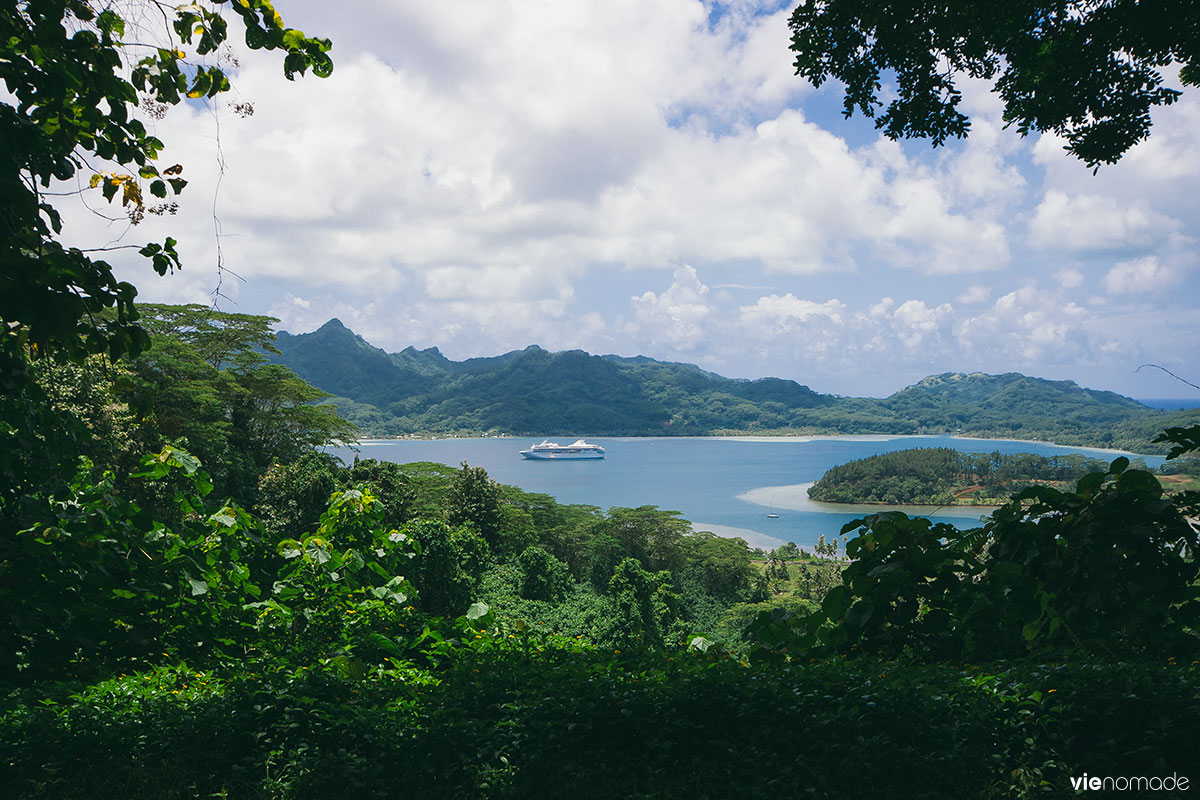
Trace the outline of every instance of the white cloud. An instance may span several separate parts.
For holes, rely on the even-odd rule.
[[[953,313],[951,304],[942,304],[932,308],[920,300],[909,300],[897,307],[892,316],[893,330],[903,344],[910,349],[929,346],[940,337],[940,324]]]
[[[453,357],[490,354],[530,344],[687,358],[741,375],[823,376],[835,391],[944,369],[1096,370],[1139,352],[1140,342],[1183,342],[1169,332],[1189,328],[1199,287],[1194,257],[1200,206],[1194,175],[1200,174],[1200,103],[1191,94],[1157,115],[1152,138],[1098,176],[1062,155],[1053,136],[1021,138],[1003,127],[998,100],[982,82],[965,81],[963,107],[972,114],[972,137],[939,149],[881,139],[865,121],[842,122],[837,91],[813,91],[792,74],[786,21],[790,4],[752,0],[709,5],[691,0],[495,4],[364,0],[351,15],[335,4],[297,0],[281,11],[291,25],[335,39],[333,78],[283,81],[278,58],[245,53],[234,85],[257,109],[248,120],[187,104],[152,126],[190,181],[179,217],[153,218],[131,231],[64,200],[71,241],[85,247],[177,237],[186,260],[183,273],[159,280],[135,256],[115,251],[111,259],[148,299],[208,302],[215,287],[218,241],[225,265],[247,281],[227,277],[220,289],[246,311],[269,309],[291,330],[312,329],[334,315],[381,347],[438,346]],[[1104,374],[1123,381],[1130,370],[1113,366]],[[1170,287],[1149,302],[1145,288]],[[218,182],[218,139],[226,171]]]
[[[841,324],[845,305],[835,298],[821,303],[795,297],[792,293],[783,296],[775,295],[760,297],[754,306],[741,306],[740,311],[742,321],[753,324],[764,322],[771,325],[777,326],[808,322],[817,319],[822,319],[836,325]]]
[[[1010,259],[1006,231],[1000,223],[988,217],[987,212],[967,215],[955,213],[950,206],[949,187],[934,175],[899,176],[890,183],[889,190],[893,211],[884,222],[882,228],[883,238],[890,244],[894,263],[919,269],[926,274],[935,275],[994,270],[1006,265]]]
[[[685,264],[675,270],[673,283],[666,291],[659,293],[648,291],[630,299],[634,308],[636,323],[628,327],[637,340],[666,346],[678,352],[686,352],[706,342],[708,337],[702,326],[713,311],[706,298],[710,289],[699,280],[696,270]]]
[[[1055,278],[1061,287],[1068,289],[1080,287],[1084,284],[1085,280],[1083,273],[1076,269],[1070,268],[1064,268],[1055,273]]]
[[[1176,277],[1173,271],[1154,255],[1117,263],[1103,278],[1102,285],[1107,293],[1117,295],[1140,294],[1162,291],[1175,281]]]
[[[990,299],[992,292],[991,288],[979,285],[973,285],[958,296],[957,301],[962,304],[969,305],[984,303]]]
[[[1070,196],[1061,190],[1048,191],[1037,208],[1030,226],[1032,241],[1040,247],[1084,251],[1145,246],[1162,239],[1178,226],[1177,222],[1151,209],[1145,199],[1132,202],[1109,196],[1091,195]]]
[[[1089,311],[1082,306],[1063,297],[1058,291],[1041,289],[1031,285],[1002,295],[990,309],[976,316],[959,320],[955,326],[955,335],[964,354],[986,364],[1008,364],[1007,369],[1041,371],[1049,367],[1093,357],[1106,346],[1110,352],[1123,350],[1118,340],[1100,332],[1093,332],[1089,325]]]

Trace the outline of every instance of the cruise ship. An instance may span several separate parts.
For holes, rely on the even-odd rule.
[[[605,451],[602,446],[588,443],[583,439],[579,439],[572,444],[565,446],[545,440],[539,444],[534,444],[527,450],[518,451],[525,459],[551,459],[555,460],[576,459],[604,459]]]

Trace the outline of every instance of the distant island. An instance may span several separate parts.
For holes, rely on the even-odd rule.
[[[1001,505],[1026,486],[1039,484],[1063,487],[1091,472],[1107,472],[1109,462],[1076,454],[1042,456],[1025,453],[1013,454],[970,454],[944,448],[918,448],[878,454],[830,468],[808,491],[810,499],[826,502],[864,504],[933,505]]]
[[[1051,441],[1069,445],[1115,448],[1145,453],[1162,452],[1149,442],[1167,426],[1186,426],[1200,421],[1200,410],[1164,412],[1113,392],[1083,388],[1071,381],[1052,381],[1018,374],[946,373],[929,377],[884,399],[844,397],[819,393],[795,381],[777,378],[749,380],[727,378],[689,364],[664,362],[643,356],[592,355],[579,350],[550,352],[535,345],[494,357],[451,361],[435,348],[385,353],[334,319],[310,334],[278,333],[273,360],[291,368],[305,380],[332,395],[328,401],[368,436],[441,435],[587,435],[591,436],[880,434],[887,435],[936,434]]]

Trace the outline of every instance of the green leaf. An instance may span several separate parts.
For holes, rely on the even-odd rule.
[[[361,555],[354,549],[350,549],[345,552],[342,557],[342,564],[345,571],[351,573],[356,573],[365,566],[365,562]]]
[[[304,540],[304,550],[306,557],[322,565],[331,560],[331,556],[326,542],[319,537],[313,536]]]
[[[395,576],[386,583],[384,587],[380,587],[381,594],[375,595],[381,599],[389,599],[398,604],[402,604],[407,601],[408,595],[403,591],[407,585],[403,576]]]
[[[294,539],[286,539],[281,541],[276,545],[277,553],[288,559],[293,559],[303,555],[303,545],[298,541]]]
[[[209,586],[208,583],[202,580],[198,580],[188,577],[187,580],[191,587],[191,596],[198,596],[207,594],[209,590]]]
[[[101,12],[97,19],[96,24],[101,31],[118,36],[123,36],[125,32],[125,24],[123,19],[111,10],[106,10]]]
[[[850,628],[862,629],[873,615],[874,607],[868,600],[858,600],[847,612],[845,618],[846,623]]]
[[[159,455],[159,459],[174,466],[181,467],[187,475],[191,475],[197,471],[201,465],[199,459],[193,456],[185,450],[167,445]],[[172,240],[168,239],[168,248],[173,244]]]
[[[1098,472],[1094,472],[1086,475],[1078,481],[1076,488],[1077,495],[1088,495],[1094,493],[1104,482],[1108,476],[1104,473]]]
[[[192,83],[192,87],[187,93],[187,97],[193,99],[203,97],[208,94],[212,86],[212,74],[205,70],[199,70],[195,75]]]
[[[364,662],[360,659],[344,655],[338,655],[328,661],[335,669],[345,677],[355,680],[361,680],[367,677],[369,673],[369,669]]]
[[[465,614],[465,619],[469,627],[475,630],[482,630],[490,626],[494,619],[494,612],[490,609],[488,605],[482,602],[474,602]]]
[[[297,50],[302,49],[305,42],[305,37],[302,31],[295,29],[288,29],[283,33],[282,40],[283,46],[290,50]]]
[[[312,66],[314,75],[321,78],[328,78],[332,74],[334,67],[332,59],[323,53],[314,57]]]
[[[251,49],[261,49],[267,45],[268,39],[266,34],[256,23],[248,21],[245,33],[245,41],[247,46]]]
[[[367,635],[368,640],[373,643],[383,651],[394,658],[399,659],[403,658],[404,654],[403,650],[390,638],[378,633],[373,632]]]
[[[822,611],[829,619],[834,620],[840,619],[845,612],[849,603],[850,597],[848,588],[844,585],[839,585],[830,589],[827,593],[822,603]]]

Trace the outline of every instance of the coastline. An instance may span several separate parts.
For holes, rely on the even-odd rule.
[[[1155,458],[1164,455],[1160,453],[1140,453],[1112,448],[1107,448],[1088,445],[1065,444],[1048,440],[981,437],[957,434],[944,434],[950,438],[969,441],[988,442],[1003,442],[1026,443],[1065,447],[1097,453],[1110,454],[1114,457]]]
[[[900,439],[937,438],[951,434],[834,434],[813,434],[799,435],[787,434],[773,435],[751,434],[718,434],[679,438],[698,438],[745,442],[769,442],[778,441],[801,442],[824,441],[849,441],[876,442],[891,441]],[[655,438],[677,438],[675,437],[651,437]],[[644,437],[629,437],[633,438],[646,438]]]
[[[740,433],[694,434],[680,436],[662,435],[612,435],[589,433],[581,437],[588,439],[630,440],[673,440],[696,439],[758,443],[836,441],[882,442],[909,439],[913,440],[947,438],[958,440],[986,443],[990,442],[1021,443],[1062,447],[1115,457],[1162,459],[1165,453],[1144,453],[1105,447],[1058,442],[1052,440],[987,437],[943,432],[914,434],[843,434],[839,433],[789,434]],[[413,434],[391,437],[365,437],[347,446],[373,446],[406,442],[420,442],[462,440],[537,440],[549,438],[580,438],[579,434],[540,434],[524,436],[513,434],[478,433],[474,434]]]
[[[816,481],[806,483],[778,486],[759,487],[738,495],[738,499],[757,505],[790,510],[842,515],[855,514],[864,516],[885,511],[901,511],[912,516],[929,516],[933,515],[969,519],[988,515],[1001,506],[980,506],[952,505],[942,506],[887,504],[846,504],[815,501],[808,498],[807,491]]]
[[[784,544],[785,540],[756,531],[732,526],[698,522],[691,522],[692,531],[696,533],[709,532],[721,538],[741,538],[752,548],[758,547],[764,550],[772,550]]]

